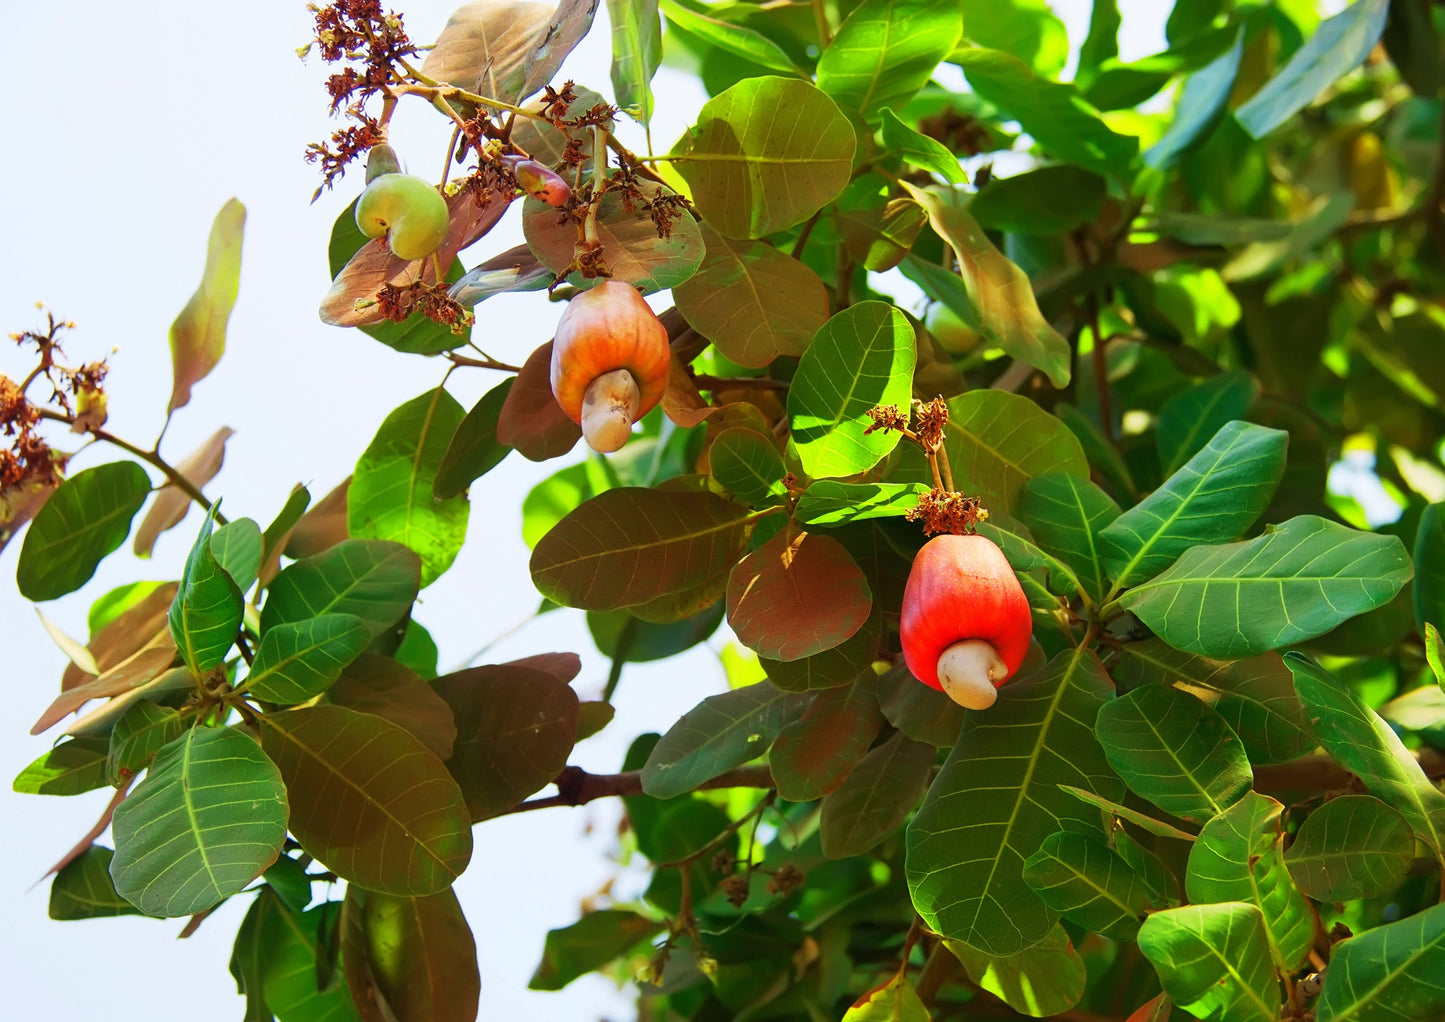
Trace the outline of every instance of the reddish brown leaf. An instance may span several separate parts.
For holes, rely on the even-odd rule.
[[[697,425],[721,409],[709,405],[702,397],[690,373],[680,359],[674,355],[669,371],[667,386],[660,404],[670,421],[683,428],[689,428]]]
[[[43,506],[57,487],[41,481],[32,481],[0,492],[0,553],[4,550],[7,544],[20,530]]]
[[[1166,993],[1161,993],[1133,1012],[1125,1022],[1169,1022],[1172,1012],[1172,1002]]]
[[[178,587],[177,582],[167,582],[159,586],[103,627],[90,638],[87,646],[101,672],[107,672],[137,652],[161,632],[168,632],[167,613]],[[62,677],[61,690],[68,691],[94,678],[72,664],[68,664]]]
[[[167,628],[151,636],[145,646],[101,675],[65,691],[44,711],[31,730],[31,734],[40,734],[92,699],[110,697],[130,691],[154,679],[169,667],[176,654],[176,647]]]
[[[376,304],[356,309],[356,301],[373,299],[384,285],[407,286],[420,278],[428,282],[436,282],[435,266],[449,267],[458,253],[487,233],[502,217],[510,203],[494,197],[483,205],[473,190],[465,189],[446,199],[451,215],[448,231],[433,259],[407,261],[394,256],[383,240],[364,245],[337,275],[319,309],[322,321],[334,326],[351,327],[375,324],[384,320]]]
[[[545,85],[590,27],[599,0],[564,0],[556,7],[516,0],[474,0],[455,10],[423,64],[422,73],[471,92],[513,103]]]
[[[963,724],[964,710],[940,690],[926,685],[913,676],[904,665],[900,664],[880,677],[877,688],[877,696],[880,708],[889,723],[913,740],[941,748],[953,745]]]
[[[855,634],[868,619],[873,601],[866,577],[843,546],[826,535],[803,532],[792,534],[786,528],[738,562],[730,576],[727,594],[728,619],[740,641],[771,660],[791,661],[833,648]]]
[[[186,493],[168,483],[159,488],[150,509],[143,519],[135,534],[133,550],[138,557],[149,557],[159,536],[182,521],[188,511],[191,499]],[[223,465],[226,442],[235,431],[228,427],[222,427],[176,465],[177,472],[198,489],[213,479]]]
[[[609,192],[600,200],[596,222],[603,260],[613,279],[630,283],[647,293],[675,286],[691,277],[704,258],[704,245],[698,224],[685,211],[673,221],[668,238],[660,237],[655,223],[645,212],[627,209],[619,193]],[[558,274],[572,266],[579,232],[575,224],[560,222],[556,209],[531,199],[524,206],[523,227],[528,244],[546,267]],[[655,192],[667,195],[676,194],[659,186],[647,186],[646,195],[651,200]],[[583,283],[574,276],[573,282]]]
[[[567,454],[581,437],[581,427],[569,418],[557,403],[551,389],[550,376],[552,342],[548,341],[533,352],[525,362],[505,400],[497,423],[497,439],[499,443],[512,447],[531,461],[544,461]]]
[[[347,985],[363,1019],[367,1022],[388,1019],[410,1022],[472,1022],[477,1016],[480,980],[474,935],[451,888],[425,897],[394,897],[349,886],[342,906],[340,923],[343,961]]]
[[[351,480],[350,475],[305,512],[290,533],[284,547],[287,556],[296,559],[315,556],[328,550],[349,537],[347,530],[347,496]]]
[[[581,660],[577,654],[569,652],[536,654],[508,662],[502,667],[519,667],[539,670],[551,675],[564,683],[570,683],[581,671]]]
[[[327,691],[332,703],[384,718],[408,731],[441,759],[451,757],[456,736],[456,725],[449,706],[426,681],[407,667],[388,657],[372,654],[364,654],[345,668],[339,679]]]
[[[232,197],[220,210],[214,220],[209,238],[206,262],[200,285],[172,324],[170,334],[174,379],[168,411],[172,412],[190,402],[192,386],[212,370],[223,354],[228,320],[238,293],[242,242],[246,211],[239,201]]]
[[[802,715],[782,729],[769,754],[769,764],[779,794],[790,801],[801,802],[820,798],[840,785],[866,753],[884,724],[875,696],[875,675],[867,668],[851,685],[818,692]]]

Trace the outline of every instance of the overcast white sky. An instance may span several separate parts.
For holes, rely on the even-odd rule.
[[[148,447],[163,421],[170,385],[167,328],[198,282],[211,218],[233,194],[248,207],[241,287],[225,358],[171,425],[163,452],[175,462],[222,424],[235,428],[223,472],[206,490],[225,497],[227,512],[269,522],[295,483],[304,481],[318,498],[348,473],[387,411],[435,385],[443,373],[438,361],[400,355],[360,334],[322,326],[314,310],[328,283],[326,245],[333,220],[361,187],[358,174],[310,206],[317,172],[300,158],[306,144],[329,134],[321,61],[299,62],[293,52],[309,38],[310,19],[301,1],[261,0],[243,5],[167,0],[128,5],[5,1],[9,98],[0,108],[5,241],[0,259],[0,324],[5,332],[38,326],[36,300],[78,323],[67,354],[87,362],[113,349],[109,430]],[[246,898],[222,908],[187,941],[174,940],[181,923],[132,917],[60,924],[46,918],[47,884],[29,885],[93,823],[109,796],[103,791],[68,799],[16,795],[0,789],[0,818],[10,836],[0,852],[0,969],[12,1017],[153,1022],[239,1017],[243,1009],[225,965]],[[476,856],[456,889],[477,937],[483,980],[483,1018],[579,1020],[631,1018],[629,1002],[600,977],[584,978],[558,995],[526,991],[546,930],[576,921],[579,902],[612,877],[616,806],[597,804],[488,822],[476,830]],[[513,455],[474,489],[469,541],[450,573],[425,591],[416,615],[438,641],[445,671],[536,604],[520,534],[520,497],[561,464],[533,465]],[[27,730],[57,690],[64,661],[11,583],[19,542],[0,557],[0,629],[5,697],[0,703],[0,773],[9,779],[50,745]],[[643,730],[664,730],[685,710],[726,683],[715,656],[723,637],[666,665],[629,666],[618,695],[618,719],[601,735],[579,746],[572,761],[598,771],[616,770],[629,740]],[[160,540],[153,565],[117,552],[83,590],[45,606],[46,614],[82,638],[88,604],[110,588],[139,578],[176,578],[198,521],[195,516]],[[517,361],[549,337],[555,314],[534,296],[502,296],[483,305],[477,341],[497,357]],[[577,612],[562,612],[529,626],[497,647],[491,660],[562,648],[583,654],[578,693],[595,699],[607,674]],[[399,115],[392,138],[415,171],[434,177],[447,134],[434,114],[420,105]],[[670,146],[705,98],[696,82],[663,69],[652,138]],[[609,33],[603,5],[590,36],[566,64],[564,74],[608,94]],[[1162,45],[1162,2],[1125,1],[1124,59],[1151,53]],[[453,4],[416,0],[398,3],[414,39],[434,39]],[[455,373],[448,388],[468,407],[498,380],[494,373]],[[465,257],[469,265],[522,240],[514,216]],[[1088,22],[1088,0],[1053,2],[1076,46]],[[6,341],[0,349],[0,371],[17,378],[30,367]],[[75,470],[113,458],[114,452],[97,448],[74,459]]]

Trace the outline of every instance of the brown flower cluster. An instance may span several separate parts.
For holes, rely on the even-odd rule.
[[[420,280],[400,287],[390,284],[385,285],[377,294],[378,310],[389,320],[402,322],[415,312],[449,327],[453,333],[462,333],[474,320],[473,313],[448,296],[448,286],[445,282],[429,283]]]
[[[969,497],[957,492],[936,488],[919,497],[917,505],[905,513],[905,520],[913,522],[922,522],[925,535],[945,533],[957,535],[972,534],[979,522],[986,520],[989,516],[978,497]]]
[[[67,417],[74,417],[76,432],[98,428],[105,422],[105,395],[102,384],[109,367],[104,360],[85,364],[74,370],[58,362],[57,357],[63,354],[59,337],[74,324],[48,313],[45,331],[23,331],[9,335],[17,344],[34,346],[37,356],[37,365],[22,383],[0,374],[0,435],[8,439],[8,444],[0,450],[0,493],[29,485],[53,486],[59,483],[68,455],[53,450],[37,431],[43,411],[26,396],[29,387],[43,377],[50,385],[52,392],[48,400],[58,405]]]

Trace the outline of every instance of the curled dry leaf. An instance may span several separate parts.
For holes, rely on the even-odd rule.
[[[384,285],[407,286],[420,279],[433,284],[436,280],[435,266],[449,267],[458,253],[485,235],[502,217],[511,202],[492,197],[483,204],[475,191],[465,189],[446,199],[450,215],[448,231],[433,258],[413,261],[402,260],[393,255],[384,241],[370,242],[358,250],[334,280],[320,307],[320,319],[329,325],[347,327],[372,325],[384,321],[377,304],[357,309],[357,301],[373,299]]]
[[[310,557],[323,552],[348,538],[347,525],[347,496],[351,480],[349,475],[303,515],[292,530],[284,547],[287,556],[296,559]]]
[[[190,402],[192,386],[212,370],[224,352],[228,319],[238,294],[242,243],[246,209],[237,199],[232,198],[218,211],[209,237],[206,262],[200,285],[172,324],[170,334],[174,379],[168,411],[172,412]]]
[[[168,482],[158,490],[154,502],[138,528],[133,545],[134,554],[141,557],[149,557],[159,536],[182,521],[189,507],[190,497]],[[235,431],[228,427],[222,427],[176,466],[178,473],[199,489],[215,477],[223,465],[226,442]]]
[[[167,582],[159,586],[134,605],[115,617],[91,637],[87,646],[101,674],[109,671],[141,650],[156,634],[167,629],[167,613],[178,587],[177,582]],[[60,689],[67,691],[93,679],[97,675],[82,670],[73,663],[66,666]]]
[[[530,460],[541,461],[567,454],[581,437],[581,430],[558,405],[551,388],[550,369],[553,343],[549,341],[535,350],[524,363],[503,405],[497,424],[497,441],[511,447]]]
[[[51,483],[35,480],[0,491],[0,553],[4,550],[7,544],[42,507],[57,487]]]
[[[661,403],[664,412],[673,423],[682,428],[689,428],[697,425],[718,411],[717,407],[709,406],[702,397],[691,375],[681,360],[674,354],[665,391]]]
[[[449,289],[448,295],[460,304],[471,307],[492,296],[503,293],[539,290],[551,283],[554,274],[540,263],[526,244],[513,247],[470,270]]]
[[[142,648],[101,675],[65,691],[44,711],[31,730],[31,734],[40,734],[92,699],[114,696],[130,691],[154,679],[169,667],[176,654],[176,647],[167,627],[153,634]]]

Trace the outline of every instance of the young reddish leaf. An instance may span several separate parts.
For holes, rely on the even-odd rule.
[[[533,352],[526,360],[505,397],[497,422],[496,441],[504,446],[513,448],[531,461],[543,461],[562,456],[571,450],[582,436],[580,426],[571,420],[558,404],[552,392],[550,378],[551,357],[553,342],[548,341]]]
[[[363,1018],[401,1019],[410,1022],[472,1022],[476,1017],[481,988],[475,939],[454,892],[449,888],[425,897],[395,897],[349,886],[341,908],[341,956],[352,1003],[370,1006],[362,1011]]]
[[[569,652],[536,654],[508,662],[500,666],[509,667],[519,667],[539,670],[551,675],[564,683],[570,683],[581,672],[581,659],[577,654]]]
[[[702,398],[694,379],[680,358],[674,353],[669,373],[667,388],[661,401],[663,412],[674,424],[683,428],[690,428],[699,424],[721,409],[711,406]]]
[[[870,669],[878,652],[883,626],[879,600],[875,599],[872,614],[853,636],[831,649],[794,661],[780,661],[759,657],[759,665],[773,684],[782,689],[795,692],[834,688],[849,685],[866,669]]]
[[[374,654],[363,654],[346,668],[326,693],[333,703],[361,712],[376,715],[404,728],[444,761],[452,755],[457,729],[450,707],[431,685],[410,669],[390,658]]]
[[[180,523],[189,509],[191,498],[168,482],[157,490],[155,499],[136,532],[133,542],[133,550],[138,557],[149,557],[160,534]],[[219,472],[223,463],[226,442],[235,431],[228,427],[221,427],[176,466],[177,472],[199,490]]]
[[[720,352],[741,365],[756,368],[767,365],[780,355],[800,355],[829,317],[828,293],[821,279],[803,263],[762,242],[731,241],[705,222],[701,228],[707,251],[695,275],[675,287],[673,294],[677,307],[695,331],[713,341]]]
[[[902,663],[880,676],[877,692],[880,709],[890,724],[914,740],[945,749],[954,744],[963,723],[964,710],[941,691],[924,684],[915,678]]]
[[[604,261],[613,279],[632,284],[648,293],[672,287],[692,276],[704,258],[704,243],[697,223],[684,211],[672,221],[668,238],[660,237],[656,223],[643,211],[626,207],[620,194],[610,191],[600,200],[596,224]],[[556,274],[572,266],[577,238],[576,224],[560,220],[557,209],[530,198],[524,203],[523,226],[527,242],[542,264]],[[650,200],[658,196],[676,194],[663,186],[646,186],[643,193]],[[590,286],[587,279],[574,272],[567,280],[578,287]]]
[[[146,644],[99,675],[63,691],[42,714],[31,730],[31,734],[40,734],[92,699],[105,698],[131,691],[152,680],[169,668],[176,655],[176,646],[162,615],[160,628],[149,635]]]
[[[630,487],[605,491],[582,504],[557,523],[536,545],[530,563],[532,580],[543,596],[561,605],[593,610],[608,610],[635,605],[696,586],[725,570],[741,552],[745,539],[747,509],[708,492],[672,492]]]
[[[864,854],[901,826],[904,819],[920,802],[927,787],[936,752],[931,745],[913,741],[900,732],[868,753],[839,786],[823,799],[820,828],[821,845],[824,855],[832,860]]]
[[[297,559],[312,557],[325,552],[348,538],[347,525],[347,499],[352,476],[348,476],[305,512],[290,531],[283,547],[286,556]]]
[[[473,822],[501,815],[557,777],[566,764],[577,735],[579,701],[571,688],[557,677],[536,668],[508,665],[485,665],[438,678],[431,684],[451,709],[456,722],[457,737],[447,766],[461,787]]]
[[[1171,1015],[1172,1004],[1167,993],[1162,992],[1138,1008],[1129,1016],[1126,1022],[1169,1022]]]
[[[875,691],[875,677],[870,669],[859,675],[852,685],[820,691],[799,717],[780,732],[769,754],[769,764],[779,795],[791,801],[802,802],[820,798],[837,787],[861,760],[884,723],[878,709]]]
[[[170,334],[174,381],[168,411],[172,412],[190,402],[192,386],[212,370],[224,352],[227,324],[238,293],[242,242],[246,209],[233,197],[220,210],[214,220],[209,238],[206,262],[200,285],[172,324]]]
[[[823,534],[804,532],[793,534],[785,529],[739,561],[730,574],[727,596],[728,619],[738,639],[764,657],[790,662],[837,646],[859,631],[872,609],[872,595],[863,572],[839,542]]]
[[[514,0],[473,0],[454,11],[422,66],[423,74],[471,92],[513,103],[531,94],[553,77],[565,58],[589,29],[599,0],[562,0],[556,7]]]
[[[373,715],[331,704],[264,714],[261,718],[262,748],[281,770],[291,802],[289,828],[307,851],[343,878],[371,890],[400,895],[426,895],[446,889],[465,868],[472,853],[472,835],[462,794],[439,759],[403,728]]]

